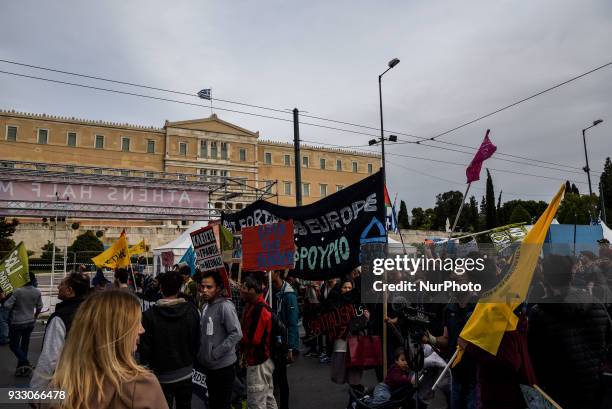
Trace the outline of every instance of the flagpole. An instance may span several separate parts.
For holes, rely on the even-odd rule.
[[[461,204],[454,221],[451,229],[449,233],[449,234],[448,238],[449,242],[455,229],[459,218],[463,208],[464,207],[465,199],[466,198],[468,193],[471,186],[471,181],[467,186],[464,195],[463,195]]]
[[[442,379],[448,371],[450,367],[454,361],[458,353],[459,349],[456,349],[454,353],[440,374],[438,378],[433,385],[431,389],[433,391],[435,390],[438,384]]]

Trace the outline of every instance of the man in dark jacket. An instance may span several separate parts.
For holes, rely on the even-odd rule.
[[[191,409],[192,382],[192,373],[193,365],[199,345],[199,315],[194,306],[178,296],[183,280],[179,273],[171,272],[159,276],[159,281],[163,298],[159,300],[143,314],[142,322],[145,332],[140,338],[139,350],[142,363],[152,369],[159,381],[169,406],[173,407],[174,401],[177,409]]]
[[[598,408],[601,395],[601,368],[612,340],[612,330],[609,318],[603,304],[593,303],[588,293],[570,288],[573,260],[568,256],[549,255],[543,261],[544,281],[547,288],[547,298],[531,309],[529,319],[529,349],[540,386],[563,408]]]
[[[58,286],[58,298],[62,301],[56,305],[54,313],[50,316],[46,326],[42,350],[37,365],[30,383],[30,387],[36,389],[42,389],[47,387],[50,379],[54,373],[73,319],[78,308],[85,298],[90,288],[90,283],[89,279],[86,275],[79,273],[72,273],[62,280]]]
[[[15,376],[29,376],[32,372],[32,368],[28,359],[28,352],[30,340],[30,336],[34,328],[36,320],[43,307],[42,298],[40,290],[35,287],[36,278],[34,274],[30,271],[30,281],[22,287],[15,289],[4,305],[10,312],[10,324],[9,328],[10,348],[17,358],[18,361]]]
[[[272,307],[274,311],[287,330],[287,335],[288,353],[286,357],[279,357],[280,359],[275,362],[274,377],[274,383],[278,386],[280,394],[280,409],[289,409],[289,388],[287,376],[287,364],[293,362],[294,357],[294,353],[297,353],[299,345],[299,331],[298,327],[299,315],[299,309],[297,301],[297,296],[292,286],[284,280],[285,276],[285,271],[274,271],[272,276],[273,290],[273,302]]]

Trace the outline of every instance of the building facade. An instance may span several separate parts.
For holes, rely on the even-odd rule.
[[[51,166],[69,173],[87,166],[87,172],[105,175],[116,174],[123,177],[176,177],[177,185],[183,180],[222,180],[228,178],[243,184],[245,191],[257,189],[268,193],[267,200],[283,205],[294,206],[296,193],[294,148],[292,144],[261,140],[259,134],[222,120],[214,114],[207,118],[173,122],[166,121],[163,127],[147,127],[116,123],[0,110],[0,160],[28,163],[42,172]],[[380,155],[302,145],[299,161],[301,165],[303,204],[309,204],[360,180],[380,169]],[[257,197],[239,191],[220,199],[223,191],[211,196],[211,205],[218,209],[240,210]]]

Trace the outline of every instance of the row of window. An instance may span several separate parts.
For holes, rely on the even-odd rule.
[[[205,158],[218,159],[218,158],[226,160],[228,159],[228,144],[224,142],[210,141],[204,140],[200,140],[199,149],[199,157]],[[179,142],[179,155],[183,156],[187,156],[188,152],[188,142]],[[218,151],[220,146],[220,152]]]
[[[48,144],[49,136],[49,129],[37,129],[37,144]],[[6,131],[6,140],[13,142],[17,141],[18,127],[9,125]],[[77,132],[67,132],[66,145],[70,147],[77,147]],[[104,149],[105,145],[105,135],[96,134],[94,141],[94,149]],[[131,146],[131,137],[121,137],[121,150],[125,152],[130,152]],[[155,140],[147,140],[147,153],[155,153]]]
[[[268,152],[264,152],[264,164],[271,165],[272,163],[272,153]],[[284,166],[291,166],[291,156],[287,154],[283,154],[283,162]],[[310,166],[310,158],[307,156],[302,156],[302,167],[309,168]],[[328,169],[327,162],[326,158],[320,158],[319,168],[324,170]],[[336,171],[343,171],[343,164],[341,159],[336,159]],[[352,168],[352,172],[357,173],[358,171],[358,161],[351,161]],[[369,163],[367,165],[367,170],[369,174],[373,173],[373,164]]]
[[[283,181],[283,194],[289,196],[293,194],[293,182],[289,181]],[[310,183],[304,182],[302,185],[302,195],[305,197],[309,197],[311,193]],[[329,194],[328,189],[328,184],[319,184],[319,189],[320,197],[325,197]],[[273,181],[265,180],[264,183],[264,189],[272,194],[271,190],[274,183]],[[342,190],[344,187],[344,185],[336,185],[336,192]]]
[[[200,140],[199,152],[199,156],[203,158],[219,159],[228,160],[228,144],[223,142]],[[38,129],[37,136],[37,142],[40,144],[48,144],[49,129]],[[6,139],[13,142],[17,140],[17,127],[9,125],[7,128]],[[105,135],[95,134],[94,148],[99,149],[104,149],[105,145]],[[67,132],[67,146],[72,147],[77,147],[77,132]],[[128,137],[121,137],[121,150],[125,152],[130,152],[131,148],[131,139]],[[183,156],[187,156],[188,152],[188,142],[179,142],[179,155]],[[147,153],[155,153],[156,145],[154,140],[147,140]],[[247,150],[244,148],[239,148],[239,161],[247,161]],[[268,165],[272,165],[272,153],[265,151],[264,158],[264,163]],[[310,158],[307,156],[302,156],[302,166],[306,168],[310,168]],[[285,166],[291,166],[291,156],[285,153],[283,157],[283,162]],[[343,171],[343,164],[341,159],[336,159],[336,171]],[[358,173],[358,161],[351,161],[352,172]],[[320,169],[327,169],[327,160],[324,158],[320,158]],[[367,171],[369,174],[373,173],[373,164],[367,163]]]

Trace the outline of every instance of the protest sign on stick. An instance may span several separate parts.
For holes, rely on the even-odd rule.
[[[295,263],[295,251],[293,222],[291,220],[282,222],[262,225],[251,227],[242,228],[242,249],[243,263],[242,267],[244,271],[264,271],[292,269]]]
[[[203,272],[205,271],[218,270],[222,278],[227,295],[231,297],[231,289],[229,284],[228,273],[225,269],[221,254],[217,245],[217,238],[215,234],[213,226],[208,226],[190,233],[194,251],[196,256],[196,265],[199,270]]]

